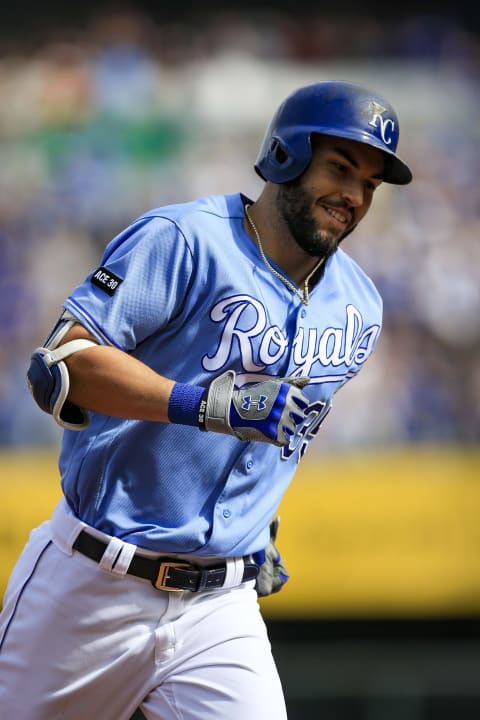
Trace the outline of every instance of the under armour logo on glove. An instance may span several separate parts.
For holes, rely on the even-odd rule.
[[[267,402],[268,398],[264,395],[260,395],[257,400],[253,400],[251,396],[252,395],[248,395],[243,398],[242,409],[248,411],[253,405],[258,410],[264,410],[267,406]]]

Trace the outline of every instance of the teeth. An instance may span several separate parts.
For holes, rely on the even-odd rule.
[[[330,208],[325,208],[328,214],[329,214],[335,219],[340,222],[345,223],[346,219],[344,215],[337,211]]]

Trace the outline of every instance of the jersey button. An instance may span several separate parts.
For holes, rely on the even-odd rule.
[[[304,309],[302,309],[300,314],[302,318],[305,318],[306,317],[307,311]]]
[[[247,470],[251,470],[252,469],[254,464],[253,460],[249,460],[248,462],[247,460],[246,466]]]
[[[223,512],[223,517],[227,519],[230,518],[232,513],[231,512],[229,509],[224,509]]]

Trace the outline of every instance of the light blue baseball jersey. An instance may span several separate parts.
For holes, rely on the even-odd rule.
[[[244,442],[230,435],[199,431],[196,427],[114,418],[92,412],[90,427],[80,432],[65,430],[59,462],[64,493],[74,512],[87,523],[124,540],[157,552],[228,556],[243,555],[263,549],[268,542],[270,522],[306,448],[329,410],[334,393],[358,372],[376,344],[381,327],[382,303],[374,284],[347,254],[340,249],[327,261],[323,277],[311,292],[308,307],[265,266],[257,246],[244,229],[244,197],[238,193],[155,209],[143,215],[108,244],[100,266],[69,297],[64,305],[98,340],[132,354],[159,373],[180,382],[206,386],[229,368],[235,370],[237,386],[275,376],[307,375],[312,379],[304,391],[310,401],[305,421],[285,449],[262,442]]]

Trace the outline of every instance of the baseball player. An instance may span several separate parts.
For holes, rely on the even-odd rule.
[[[138,706],[148,720],[286,719],[284,698],[256,598],[279,590],[288,576],[275,546],[276,510],[300,460],[330,408],[334,394],[358,373],[377,343],[381,325],[382,302],[372,282],[339,245],[365,215],[380,183],[408,184],[412,174],[396,153],[399,123],[391,104],[372,91],[345,82],[322,82],[301,87],[286,98],[274,116],[261,145],[255,168],[266,183],[256,202],[241,194],[213,196],[147,211],[109,243],[99,264],[66,300],[48,339],[33,352],[27,378],[34,400],[65,429],[59,459],[63,497],[51,519],[34,530],[11,575],[0,619],[0,715],[18,720],[127,720]]]

